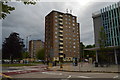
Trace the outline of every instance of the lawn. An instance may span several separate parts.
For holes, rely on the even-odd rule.
[[[2,67],[13,67],[26,66],[35,66],[35,64],[2,64]]]

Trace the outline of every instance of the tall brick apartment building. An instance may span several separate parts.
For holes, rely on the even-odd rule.
[[[72,61],[74,57],[75,58],[79,58],[80,54],[80,38],[79,27],[79,23],[77,23],[77,17],[72,15],[73,14],[68,13],[64,13],[56,11],[51,11],[45,18],[45,52],[46,60],[55,61],[59,61],[59,57],[64,55],[64,61]]]
[[[30,57],[36,59],[36,55],[39,50],[43,48],[44,48],[44,42],[40,40],[30,40],[29,43],[29,49]]]

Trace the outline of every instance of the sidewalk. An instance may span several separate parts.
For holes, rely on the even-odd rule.
[[[73,66],[71,62],[70,64],[63,64],[63,68],[61,69],[60,70],[60,66],[55,66],[48,69],[53,70],[62,71],[66,71],[79,72],[100,72],[113,73],[120,73],[120,71],[118,67],[118,65],[111,65],[107,67],[95,67],[95,65],[94,64],[86,63],[79,63],[78,66]]]

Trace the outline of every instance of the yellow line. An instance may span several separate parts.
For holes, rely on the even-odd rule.
[[[1,75],[7,78],[13,78],[4,74],[0,73],[0,75]]]

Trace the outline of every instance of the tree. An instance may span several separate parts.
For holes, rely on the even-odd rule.
[[[108,55],[104,52],[108,49],[106,48],[105,50],[106,44],[106,42],[107,38],[105,32],[104,27],[101,27],[99,34],[99,39],[98,40],[100,49],[99,53],[100,51],[98,58],[99,58],[99,62],[102,64],[104,63],[102,62],[107,63],[108,61]]]
[[[99,46],[102,50],[103,47],[104,49],[106,45],[105,42],[106,44],[106,38],[107,40],[105,32],[104,27],[101,27],[99,34],[99,40],[98,38]]]
[[[1,4],[0,9],[0,19],[5,19],[8,13],[9,15],[11,11],[15,10],[15,7],[11,6],[10,6],[6,3],[9,3],[9,0],[4,0],[0,2],[0,6]],[[20,1],[24,3],[25,5],[29,5],[30,4],[35,5],[37,3],[35,1],[31,0],[17,0],[15,1]]]
[[[27,52],[23,52],[22,54],[22,58],[29,58],[29,53]]]
[[[25,46],[23,42],[23,39],[20,38],[18,33],[14,32],[12,33],[11,33],[9,37],[5,39],[5,40],[2,45],[2,58],[5,59],[11,59],[11,63],[13,60],[14,59],[18,59],[22,58],[22,54],[24,46]]]
[[[93,58],[94,61],[95,57],[95,51],[90,51],[86,50],[85,52],[84,50],[84,54],[85,58],[89,58],[89,57]],[[90,48],[94,48],[95,46],[95,44],[91,45],[87,45],[85,48],[85,49]]]
[[[44,48],[40,49],[37,53],[36,57],[38,58],[36,59],[44,60],[45,54],[45,49]]]
[[[81,43],[80,41],[80,54],[81,62],[84,57],[84,50],[85,46],[82,41]]]

